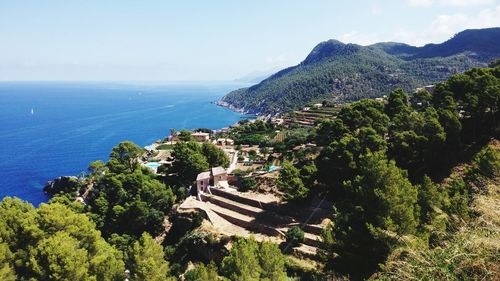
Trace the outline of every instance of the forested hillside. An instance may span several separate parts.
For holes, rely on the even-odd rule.
[[[458,226],[469,224],[476,216],[472,207],[476,196],[489,192],[486,182],[498,182],[500,157],[497,145],[480,150],[493,137],[498,138],[500,103],[500,67],[482,69],[478,68],[451,77],[445,82],[438,84],[433,95],[423,91],[410,95],[401,90],[392,91],[386,104],[372,100],[362,100],[342,109],[335,121],[324,121],[317,132],[317,142],[325,147],[314,163],[317,167],[317,184],[308,192],[329,197],[334,201],[335,219],[332,225],[325,233],[325,255],[335,270],[357,276],[364,270],[366,274],[375,271],[396,248],[417,255],[425,255],[424,261],[411,261],[427,263],[430,269],[412,272],[414,279],[426,279],[435,267],[444,266],[443,278],[437,279],[458,280],[468,276],[480,276],[491,279],[496,270],[493,264],[499,260],[494,254],[494,247],[474,248],[478,258],[463,265],[445,266],[438,264],[444,260],[444,256],[425,256],[430,255],[450,255],[447,243],[462,243],[453,239],[463,239],[463,232],[454,236]],[[406,279],[394,266],[403,260],[391,262],[387,269],[386,278]],[[472,159],[473,165],[461,169],[459,175],[444,181],[452,168]],[[481,269],[474,267],[473,262],[483,263]],[[465,250],[465,246],[457,244],[455,248]],[[495,233],[488,237],[498,237],[498,227]]]
[[[179,141],[173,148],[175,177],[155,175],[137,163],[145,151],[131,142],[123,142],[113,149],[107,162],[96,161],[90,164],[88,176],[78,179],[78,183],[54,192],[52,199],[36,208],[18,199],[6,198],[0,203],[0,280],[159,280],[178,280],[179,275],[189,281],[214,280],[435,280],[496,280],[499,275],[498,242],[500,238],[499,204],[500,160],[500,67],[497,61],[494,68],[474,68],[436,85],[434,94],[424,90],[410,95],[401,89],[390,92],[384,102],[366,99],[342,107],[335,119],[319,120],[317,126],[306,130],[299,129],[285,143],[275,142],[273,150],[282,152],[282,167],[276,180],[276,187],[287,204],[301,209],[318,197],[329,201],[331,219],[321,227],[315,266],[307,268],[289,256],[287,244],[305,239],[303,230],[298,226],[289,231],[283,246],[268,240],[259,241],[252,237],[225,236],[215,232],[200,213],[177,213],[174,205],[184,199],[189,182],[198,172],[215,165],[227,165],[228,161],[215,146],[193,142],[189,134],[180,134]],[[256,140],[255,132],[275,132],[274,124],[258,121],[241,126],[234,133],[239,141]],[[315,141],[314,153],[302,153],[281,147],[290,141],[290,146]],[[254,134],[253,138],[243,138],[243,134]]]
[[[442,44],[430,44],[423,47],[417,47],[396,43],[380,43],[368,46],[362,46],[354,44],[344,44],[335,40],[323,42],[316,46],[301,64],[280,71],[256,85],[231,92],[220,100],[220,104],[250,113],[276,114],[299,108],[310,102],[326,100],[337,102],[349,102],[367,98],[379,97],[397,88],[411,91],[418,87],[442,81],[452,74],[459,73],[476,66],[485,66],[495,58],[500,57],[500,28],[492,28],[477,30],[465,30]]]

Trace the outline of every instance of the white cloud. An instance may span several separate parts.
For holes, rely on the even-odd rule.
[[[346,43],[353,42],[357,39],[360,34],[358,31],[354,30],[353,31],[346,33],[341,36],[339,40]]]
[[[379,42],[380,39],[377,34],[363,34],[356,30],[353,30],[340,36],[339,40],[345,43],[354,43],[362,45],[368,45],[374,43]]]
[[[496,1],[494,0],[446,0],[442,1],[439,1],[440,3],[444,5],[457,6],[470,6],[485,5],[492,4]]]
[[[348,43],[355,43],[363,45],[368,45],[378,42],[387,41],[402,42],[417,46],[421,46],[430,43],[440,43],[450,38],[455,34],[466,29],[474,29],[500,26],[500,5],[493,8],[484,9],[475,15],[468,15],[461,13],[439,15],[426,27],[422,31],[416,32],[409,31],[403,28],[397,29],[390,35],[361,33],[355,30],[341,35],[339,39],[343,42]]]
[[[424,7],[429,6],[436,4],[439,4],[445,6],[474,6],[491,4],[495,2],[495,0],[407,0],[407,3],[411,6],[420,6]]]
[[[380,6],[376,4],[373,4],[371,7],[371,14],[375,16],[380,15],[382,12],[382,10]]]
[[[286,61],[287,61],[287,55],[285,53],[272,57],[268,57],[266,58],[266,62],[269,64],[281,64]]]
[[[407,0],[407,3],[411,6],[429,6],[433,4],[434,2],[434,0]]]
[[[471,16],[460,13],[448,15],[439,15],[431,22],[430,26],[420,33],[410,33],[406,34],[406,39],[403,33],[399,34],[399,38],[395,39],[402,39],[406,42],[418,45],[422,45],[431,42],[441,42],[451,37],[455,34],[466,29],[474,29],[500,26],[500,4],[494,8],[483,9],[476,15]]]

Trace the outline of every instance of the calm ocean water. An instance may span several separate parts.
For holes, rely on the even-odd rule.
[[[76,175],[85,170],[90,162],[98,159],[107,160],[111,148],[123,140],[132,140],[142,147],[168,135],[170,128],[187,129],[202,127],[214,129],[224,127],[234,123],[240,119],[240,115],[210,103],[232,90],[243,85],[235,84],[172,84],[164,85],[138,84],[130,85],[114,83],[38,83],[0,83],[0,199],[6,196],[17,196],[36,205],[48,199],[41,190],[47,181],[61,175]]]

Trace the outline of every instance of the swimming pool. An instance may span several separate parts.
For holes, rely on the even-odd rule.
[[[280,169],[282,167],[278,166],[271,165],[270,167],[269,165],[268,172],[272,172]]]
[[[159,167],[160,165],[159,163],[155,162],[150,162],[146,163],[146,166],[150,168],[153,168],[154,169]]]

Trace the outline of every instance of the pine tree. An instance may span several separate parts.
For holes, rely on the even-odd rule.
[[[131,270],[131,280],[136,281],[161,281],[166,280],[169,268],[167,261],[164,258],[163,248],[148,234],[144,233],[139,240],[134,243],[132,247],[130,270]]]

